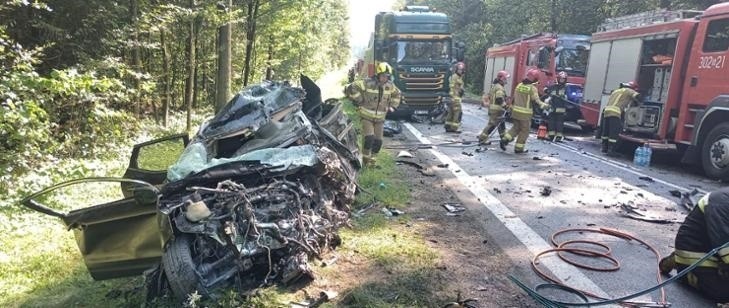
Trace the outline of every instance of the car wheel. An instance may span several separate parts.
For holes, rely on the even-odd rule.
[[[200,277],[195,270],[196,266],[193,261],[191,248],[193,239],[188,235],[178,235],[169,243],[162,257],[162,263],[164,271],[171,289],[175,297],[179,300],[186,300],[189,294],[198,290],[198,294],[204,292],[204,290],[199,290]]]
[[[716,179],[729,180],[729,123],[722,123],[712,129],[704,140],[701,152],[701,160],[704,171],[707,176]]]

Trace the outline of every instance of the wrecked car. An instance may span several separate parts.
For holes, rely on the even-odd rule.
[[[61,183],[28,196],[21,203],[29,208],[59,218],[73,231],[80,251],[91,276],[97,280],[144,274],[149,297],[170,292],[178,299],[184,299],[192,292],[213,297],[215,292],[233,287],[242,293],[272,283],[288,284],[313,275],[306,262],[340,243],[336,229],[347,224],[355,192],[357,170],[361,167],[353,125],[336,99],[322,102],[319,88],[308,77],[302,76],[302,88],[279,82],[267,82],[245,88],[211,119],[205,123],[190,141],[186,135],[176,135],[136,145],[133,149],[129,165],[123,178],[90,178]],[[120,200],[64,211],[48,204],[43,196],[59,188],[85,182],[118,182],[124,196]]]

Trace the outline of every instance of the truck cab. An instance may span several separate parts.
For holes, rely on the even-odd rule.
[[[691,46],[691,55],[688,60],[683,87],[683,94],[676,121],[676,133],[674,138],[677,143],[688,146],[682,161],[689,163],[700,163],[708,176],[725,180],[729,180],[729,66],[726,62],[729,55],[729,3],[722,3],[709,7],[699,18],[694,42]]]
[[[441,104],[449,100],[449,86],[448,81],[453,63],[463,60],[463,46],[453,42],[449,20],[445,14],[435,12],[426,6],[407,6],[402,11],[394,12],[382,12],[377,15],[375,21],[375,31],[373,37],[373,46],[372,59],[365,60],[372,64],[383,62],[388,62],[393,68],[392,80],[402,93],[402,103],[394,115],[427,114]]]

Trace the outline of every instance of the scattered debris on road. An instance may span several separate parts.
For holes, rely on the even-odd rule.
[[[541,158],[536,156],[535,155],[532,159],[536,161],[540,161],[544,159]]]
[[[398,158],[413,158],[414,156],[408,151],[400,151],[397,155]]]
[[[457,213],[462,212],[466,210],[467,209],[460,204],[458,203],[445,203],[441,205],[450,213]]]
[[[546,186],[542,188],[541,193],[540,191],[541,196],[550,196],[552,194],[552,190],[550,186]]]
[[[674,223],[678,221],[675,220],[662,218],[641,213],[636,210],[637,208],[625,203],[620,204],[621,211],[619,212],[622,216],[637,220],[655,223],[664,224]]]
[[[467,156],[471,157],[475,155],[474,154],[470,152],[463,151],[461,154]]]
[[[388,137],[392,137],[397,134],[401,133],[403,129],[401,123],[397,121],[387,120],[386,120],[383,126],[383,135]]]
[[[677,190],[670,190],[669,193],[674,197],[681,198],[682,196],[682,195],[681,191]]]
[[[449,164],[439,164],[435,167],[442,168],[448,168],[449,166]]]
[[[398,160],[397,159],[396,164],[401,165],[406,165],[411,166],[417,169],[419,173],[420,173],[425,176],[432,177],[436,176],[435,175],[435,174],[431,168],[427,168],[417,163],[411,161],[403,160]]]
[[[641,180],[643,180],[649,182],[654,182],[654,179],[648,176],[642,176],[638,178]]]

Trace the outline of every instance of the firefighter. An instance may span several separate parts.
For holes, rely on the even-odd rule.
[[[501,139],[500,144],[500,148],[505,151],[508,144],[516,138],[516,142],[514,148],[516,154],[529,152],[525,148],[526,141],[529,135],[533,112],[532,106],[537,106],[542,109],[547,109],[549,105],[541,101],[538,91],[536,86],[540,72],[536,69],[529,69],[524,80],[517,85],[513,98],[513,103],[511,107],[511,118],[513,124],[511,128]]]
[[[619,89],[614,90],[610,96],[607,105],[604,109],[602,115],[602,152],[608,154],[608,156],[617,156],[616,148],[619,134],[622,130],[622,116],[625,109],[632,103],[640,104],[640,95],[638,92],[638,85],[634,80],[626,83],[621,83]]]
[[[557,83],[549,87],[545,91],[546,97],[550,97],[550,105],[551,107],[549,111],[548,122],[548,133],[547,138],[551,141],[562,142],[563,136],[564,121],[566,110],[566,102],[567,98],[566,93],[567,73],[561,70],[557,75]]]
[[[380,62],[376,67],[376,76],[365,80],[359,80],[347,86],[346,92],[348,96],[354,103],[357,107],[361,120],[364,138],[363,147],[363,160],[366,165],[370,166],[375,164],[375,157],[379,152],[382,146],[383,140],[383,127],[386,116],[388,112],[394,112],[400,103],[401,92],[390,80],[392,69],[388,63],[384,62]]]
[[[677,232],[674,245],[675,251],[660,261],[659,266],[662,273],[667,274],[674,268],[679,272],[700,259],[711,250],[729,242],[729,188],[722,188],[704,196],[686,217]],[[682,278],[683,282],[698,290],[706,296],[717,302],[729,302],[729,247],[718,250],[717,254],[704,261]]]
[[[505,113],[505,109],[506,93],[504,88],[510,75],[507,71],[501,71],[498,72],[496,77],[493,82],[490,90],[488,94],[484,96],[484,106],[488,108],[489,119],[488,123],[479,136],[479,142],[482,144],[490,144],[488,139],[494,129],[498,129],[500,138],[504,138],[505,128],[505,123],[503,120]]]
[[[450,132],[459,133],[461,124],[461,105],[462,97],[464,94],[464,83],[463,76],[465,72],[465,64],[459,61],[454,68],[454,74],[449,78],[451,103],[445,123],[445,128],[446,132]]]

